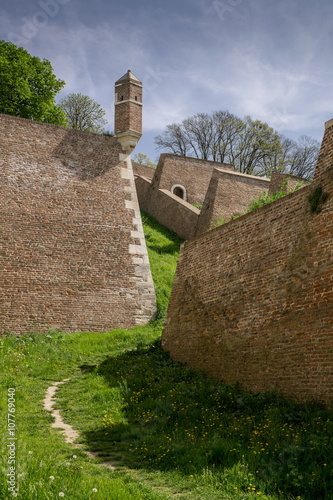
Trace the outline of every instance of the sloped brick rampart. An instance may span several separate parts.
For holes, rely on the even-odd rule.
[[[32,331],[40,332],[53,328],[69,331],[104,331],[117,327],[127,327],[148,322],[155,312],[155,298],[139,211],[131,165],[115,138],[87,133],[7,116],[0,115],[0,209],[1,231],[0,274],[0,331],[18,333]]]
[[[198,222],[197,235],[201,234],[206,231],[229,220],[233,217],[245,213],[250,203],[259,196],[269,189],[270,180],[253,176],[230,171],[219,168],[215,168],[207,191]]]
[[[192,204],[203,204],[213,171],[215,167],[222,167],[234,171],[234,167],[231,165],[205,160],[175,155],[166,153],[161,155],[153,180],[154,188],[166,189],[170,191],[174,185],[180,185],[185,187],[186,191],[186,201]]]
[[[134,175],[138,175],[142,176],[151,180],[155,173],[155,168],[147,166],[147,165],[140,164],[136,162],[132,161],[133,171]]]
[[[168,191],[168,190],[152,188],[149,180],[143,177],[136,176],[136,185],[138,197],[141,209],[146,212],[154,218],[161,224],[174,232],[183,239],[192,239],[196,234],[197,224],[200,212],[198,209]]]
[[[308,184],[309,183],[306,179],[288,174],[277,173],[273,172],[271,178],[268,193],[269,195],[274,194],[280,191],[284,191],[289,192],[299,188]]]
[[[257,392],[277,390],[298,401],[315,400],[331,406],[333,401],[333,166],[333,122],[328,122],[313,184],[288,195],[284,198],[215,229],[183,245],[178,266],[164,331],[162,337],[163,348],[171,353],[173,358],[229,384],[239,383],[246,389]],[[309,199],[324,193],[311,214]]]

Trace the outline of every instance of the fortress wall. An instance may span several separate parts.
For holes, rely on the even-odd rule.
[[[8,116],[0,115],[0,207],[1,229],[0,275],[0,331],[18,333],[30,331],[41,332],[53,328],[69,331],[105,331],[117,327],[126,327],[146,323],[155,313],[155,296],[143,234],[131,164],[114,137],[96,135]]]
[[[247,175],[218,168],[214,168],[213,174],[208,188],[199,219],[197,234],[200,234],[208,230],[229,220],[234,216],[245,213],[251,201],[264,192],[268,190],[270,183],[269,179],[265,179],[254,176]]]
[[[306,179],[288,174],[282,174],[274,172],[272,174],[269,186],[268,194],[273,194],[278,192],[282,190],[288,192],[298,187],[307,185],[309,183]]]
[[[325,134],[322,143],[319,155],[318,161],[315,172],[314,180],[325,184],[329,183],[330,184],[333,179],[333,137],[333,119],[332,119],[325,123]]]
[[[214,168],[218,166],[221,167],[221,163],[205,160],[190,158],[169,154],[161,154],[160,158],[153,181],[154,186],[161,189],[171,190],[174,185],[180,185],[185,187],[187,195],[186,201],[192,204],[203,204],[204,199],[207,191]],[[227,169],[234,170],[234,166],[223,164],[223,168]]]
[[[162,339],[163,348],[171,353],[173,358],[229,384],[240,383],[244,388],[256,392],[277,390],[298,401],[315,400],[332,406],[333,382],[333,176],[333,122],[328,123],[323,142],[314,183],[249,214],[245,215],[183,244]],[[309,197],[320,193],[321,189],[330,196],[321,198],[315,212],[311,213]]]
[[[155,168],[147,166],[147,165],[140,164],[136,162],[132,161],[133,171],[134,175],[137,175],[142,176],[151,180],[153,177],[155,173]]]
[[[149,208],[150,192],[151,186],[151,180],[143,176],[135,175],[135,184],[139,203],[140,209],[146,212],[148,212]]]
[[[190,239],[195,236],[197,223],[200,211],[196,208],[175,195],[166,190],[153,188],[149,180],[139,176],[136,176],[136,184],[140,208],[145,211],[154,218],[161,224],[181,237],[185,239]]]

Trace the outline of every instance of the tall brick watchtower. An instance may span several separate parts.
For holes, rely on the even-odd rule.
[[[114,129],[115,135],[124,150],[130,152],[134,149],[142,134],[142,83],[129,69],[126,74],[119,79],[115,84],[115,108]]]

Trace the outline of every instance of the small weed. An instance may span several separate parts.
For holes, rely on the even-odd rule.
[[[294,192],[303,187],[304,185],[300,184],[291,189],[288,189],[288,179],[282,185],[280,190],[276,193],[270,194],[263,192],[259,197],[255,199],[250,203],[246,213],[249,213],[255,210],[273,202],[293,192]]]
[[[250,203],[246,211],[242,214],[234,214],[230,220],[234,220],[240,217],[246,213],[249,213],[269,204],[299,189],[305,185],[300,184],[291,189],[288,189],[288,179],[283,182],[281,188],[278,192],[271,194],[264,192]],[[214,227],[220,226],[230,221],[223,216],[219,216],[214,223]]]
[[[225,224],[225,223],[229,221],[223,216],[219,216],[215,221],[213,227],[214,228],[218,227]]]
[[[329,196],[329,193],[325,192],[324,191],[322,187],[323,186],[316,186],[318,187],[314,188],[310,195],[308,199],[310,204],[310,210],[311,214],[317,214],[321,212],[322,210],[322,205],[325,203]]]

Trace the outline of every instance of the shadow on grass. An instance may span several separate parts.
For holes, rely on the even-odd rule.
[[[200,474],[207,468],[218,478],[226,470],[243,462],[263,492],[279,494],[283,500],[291,495],[301,496],[302,500],[333,500],[333,480],[332,475],[333,447],[331,438],[333,429],[333,413],[314,404],[302,406],[293,404],[274,394],[250,394],[236,387],[226,386],[172,361],[156,342],[151,347],[140,347],[119,356],[106,359],[96,370],[96,374],[103,376],[110,386],[120,388],[122,396],[122,407],[99,429],[85,435],[89,447],[107,457],[118,460],[127,467],[163,471],[179,471],[185,475]]]
[[[167,254],[174,255],[179,253],[179,248],[180,244],[177,242],[171,243],[167,245],[163,246],[160,246],[160,244],[155,244],[151,243],[149,239],[149,235],[147,236],[146,237],[146,241],[149,249],[150,249],[154,251],[159,254]]]
[[[147,214],[142,211],[142,219],[144,223],[145,237],[148,248],[160,254],[172,254],[170,255],[178,254],[180,246],[184,240],[177,235],[177,234],[162,226],[154,219]]]

